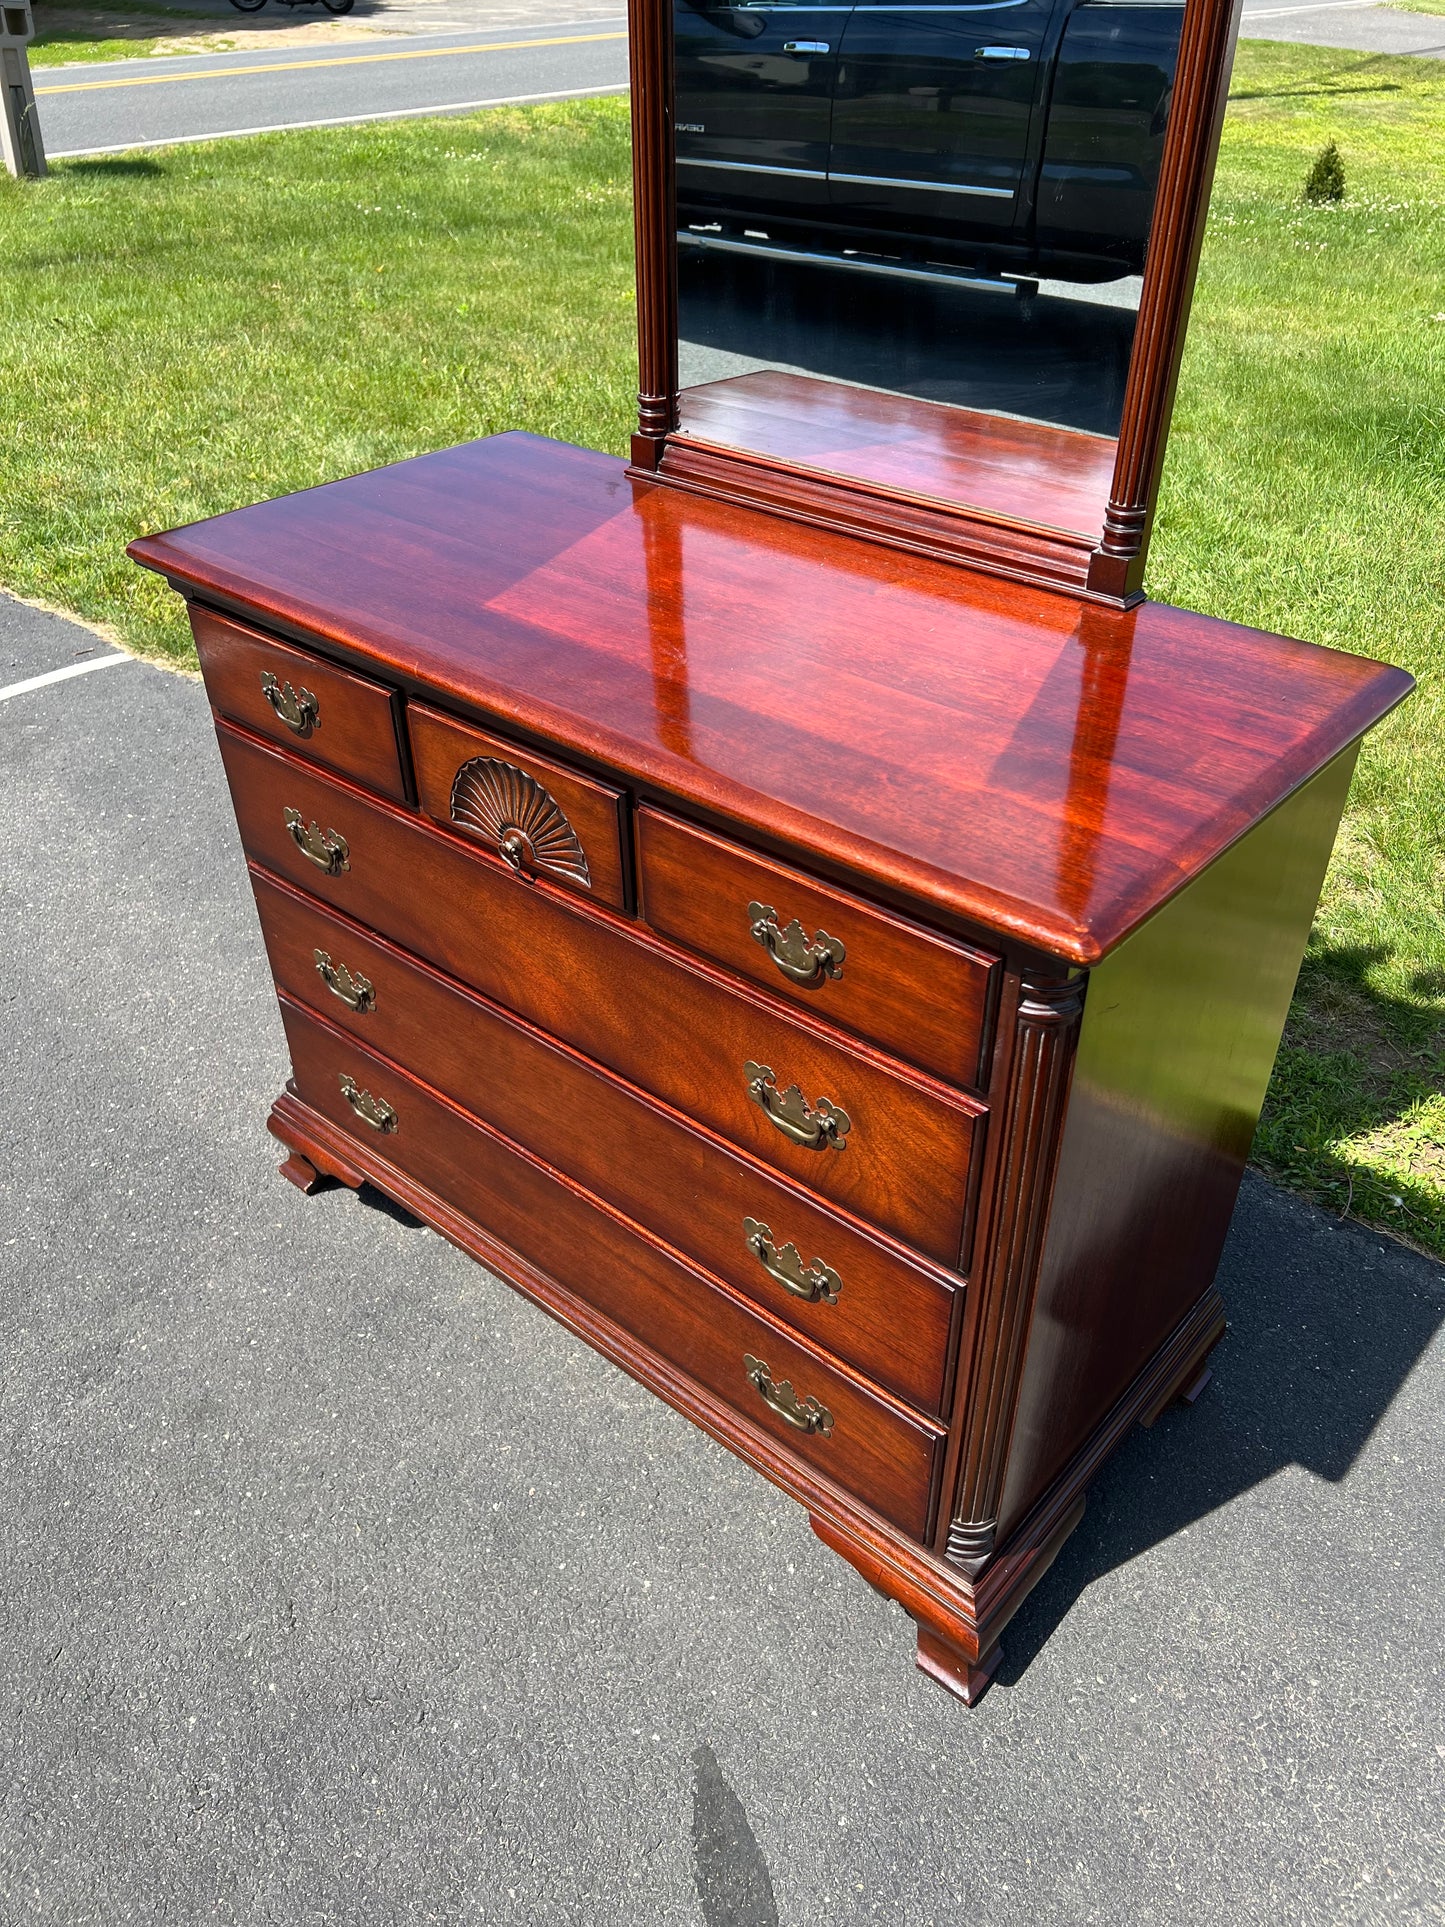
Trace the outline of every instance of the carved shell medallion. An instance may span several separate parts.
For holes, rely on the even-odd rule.
[[[506,761],[479,757],[463,764],[454,779],[450,800],[451,819],[490,842],[515,871],[543,871],[590,887],[590,874],[584,851],[571,824],[551,794],[526,772]]]

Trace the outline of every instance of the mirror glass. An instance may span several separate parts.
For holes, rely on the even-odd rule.
[[[798,0],[675,0],[680,433],[705,443],[1094,539],[1108,498],[1183,15],[1183,0],[989,0],[967,5],[803,4]]]

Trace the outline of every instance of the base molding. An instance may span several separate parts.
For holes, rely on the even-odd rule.
[[[918,1666],[968,1705],[976,1704],[998,1665],[1000,1635],[1083,1515],[1086,1486],[1128,1430],[1198,1380],[1203,1359],[1225,1328],[1222,1302],[1212,1286],[1170,1335],[1063,1471],[1006,1537],[978,1575],[971,1579],[797,1461],[780,1464],[772,1440],[580,1298],[308,1105],[289,1087],[274,1104],[267,1127],[289,1152],[280,1172],[308,1192],[324,1177],[355,1188],[369,1182],[532,1300],[805,1507],[814,1533],[880,1593],[901,1605],[919,1627]]]

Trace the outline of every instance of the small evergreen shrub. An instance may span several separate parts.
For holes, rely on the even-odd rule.
[[[1303,193],[1307,201],[1318,205],[1341,202],[1345,194],[1345,180],[1343,164],[1336,142],[1332,141],[1327,144],[1314,161],[1306,177]]]

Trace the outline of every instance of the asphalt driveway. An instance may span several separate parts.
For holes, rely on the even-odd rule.
[[[263,1118],[288,1064],[201,686],[134,661],[7,696],[12,685],[111,651],[82,629],[0,598],[0,1034],[5,1045],[0,1164],[0,1415],[4,1476],[0,1563],[0,1923],[556,1924],[733,1927],[957,1923],[1427,1923],[1445,1914],[1441,1560],[1445,1282],[1439,1266],[1249,1180],[1221,1277],[1232,1325],[1201,1403],[1133,1436],[1099,1482],[1082,1525],[1007,1637],[1001,1680],[971,1715],[913,1670],[911,1626],[816,1542],[799,1510],[435,1235],[343,1190],[306,1200],[277,1177]]]

